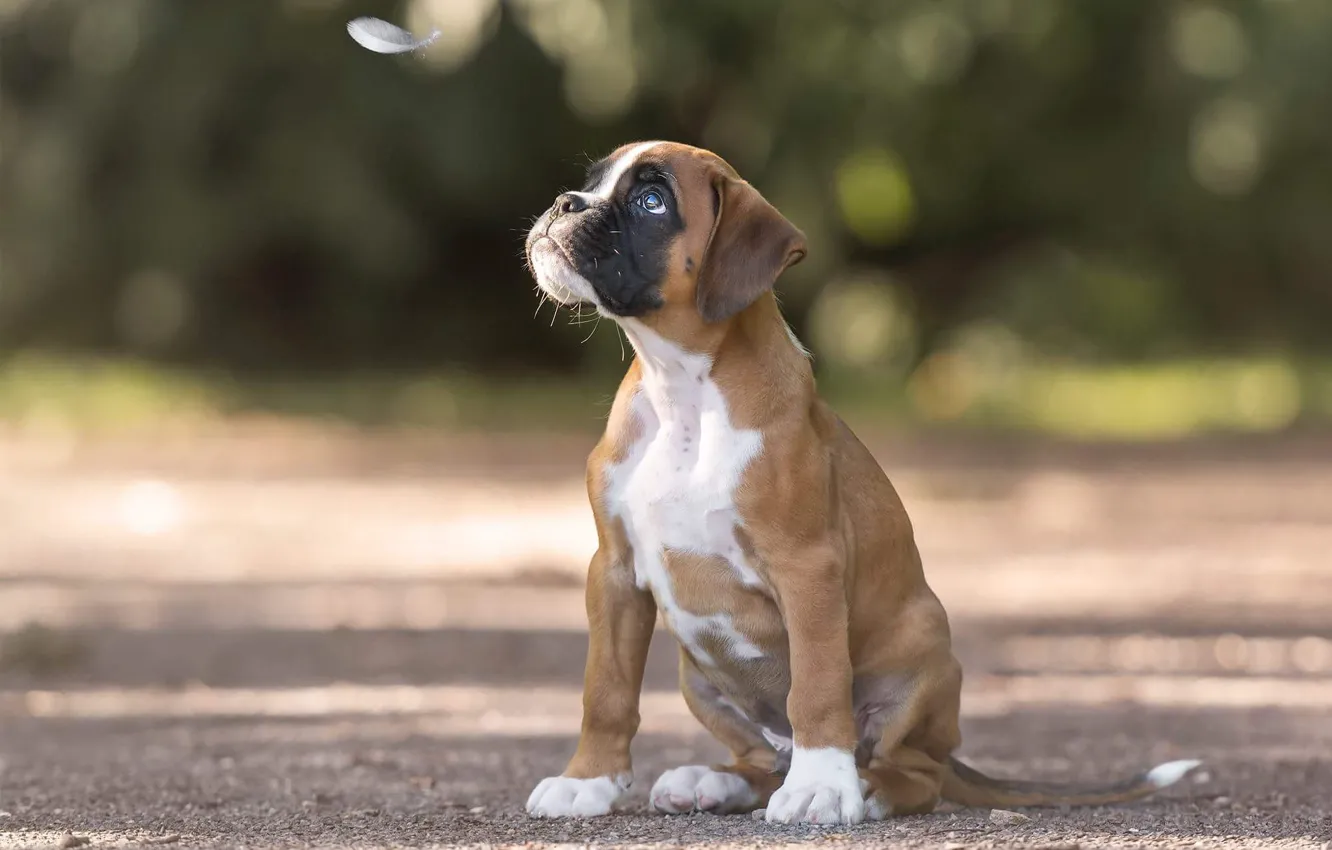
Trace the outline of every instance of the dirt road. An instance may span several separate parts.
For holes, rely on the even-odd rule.
[[[341,847],[508,845],[1040,847],[1332,847],[1332,444],[1313,440],[1122,449],[882,439],[871,444],[898,484],[916,525],[932,582],[950,610],[966,675],[963,757],[987,771],[1054,779],[1102,779],[1173,758],[1201,757],[1205,768],[1159,798],[1128,807],[1025,813],[1031,820],[998,826],[985,811],[951,811],[846,829],[777,828],[742,817],[662,817],[646,813],[645,790],[663,769],[722,756],[690,718],[674,688],[674,645],[662,631],[653,643],[636,752],[636,793],[625,814],[592,822],[531,822],[521,806],[534,781],[563,767],[577,731],[584,640],[579,577],[590,549],[578,467],[587,443],[578,435],[533,449],[529,441],[326,438],[275,450],[269,442],[235,438],[185,446],[0,446],[0,714],[0,847],[112,846]]]

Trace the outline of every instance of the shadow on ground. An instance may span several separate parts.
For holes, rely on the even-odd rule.
[[[87,627],[49,628],[0,637],[0,692],[91,687],[308,687],[335,683],[504,685],[581,685],[587,641],[580,612],[582,590],[549,590],[549,606],[569,606],[569,628],[505,628],[369,629],[223,628],[180,625],[164,628]],[[1278,622],[1181,611],[1173,618],[1086,619],[1038,617],[1027,620],[966,618],[953,622],[953,644],[970,677],[1018,673],[1147,674],[1184,677],[1265,675],[1332,684],[1332,623],[1294,616]],[[652,644],[645,679],[646,688],[668,690],[676,686],[677,647],[660,626]],[[158,614],[167,622],[188,623],[195,612],[189,609]],[[489,588],[492,604],[502,606],[506,590]]]

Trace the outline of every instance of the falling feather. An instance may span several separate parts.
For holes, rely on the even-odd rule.
[[[434,42],[441,32],[436,28],[426,39],[418,39],[411,33],[386,21],[371,17],[362,17],[350,21],[347,25],[348,32],[355,41],[367,49],[381,53],[401,53],[415,50],[425,47]]]

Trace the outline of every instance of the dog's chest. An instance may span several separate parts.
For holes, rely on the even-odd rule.
[[[650,589],[677,638],[703,663],[713,661],[703,643],[724,645],[737,658],[759,657],[763,653],[737,630],[727,611],[704,611],[681,600],[677,591],[682,576],[672,574],[668,552],[690,555],[725,565],[707,575],[705,580],[755,587],[761,583],[753,565],[749,563],[736,533],[743,522],[736,505],[736,492],[746,468],[761,451],[761,433],[733,426],[722,392],[707,375],[708,362],[684,356],[647,375],[632,404],[640,434],[621,463],[608,469],[606,505],[622,521],[632,550],[635,579],[640,587]],[[690,559],[698,570],[699,558]]]

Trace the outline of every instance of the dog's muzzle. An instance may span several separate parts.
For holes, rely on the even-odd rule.
[[[543,292],[559,304],[569,306],[582,302],[597,303],[593,287],[578,271],[560,235],[576,225],[569,213],[575,211],[566,206],[561,208],[566,196],[562,197],[538,220],[529,233],[526,244],[527,258],[536,282]]]

